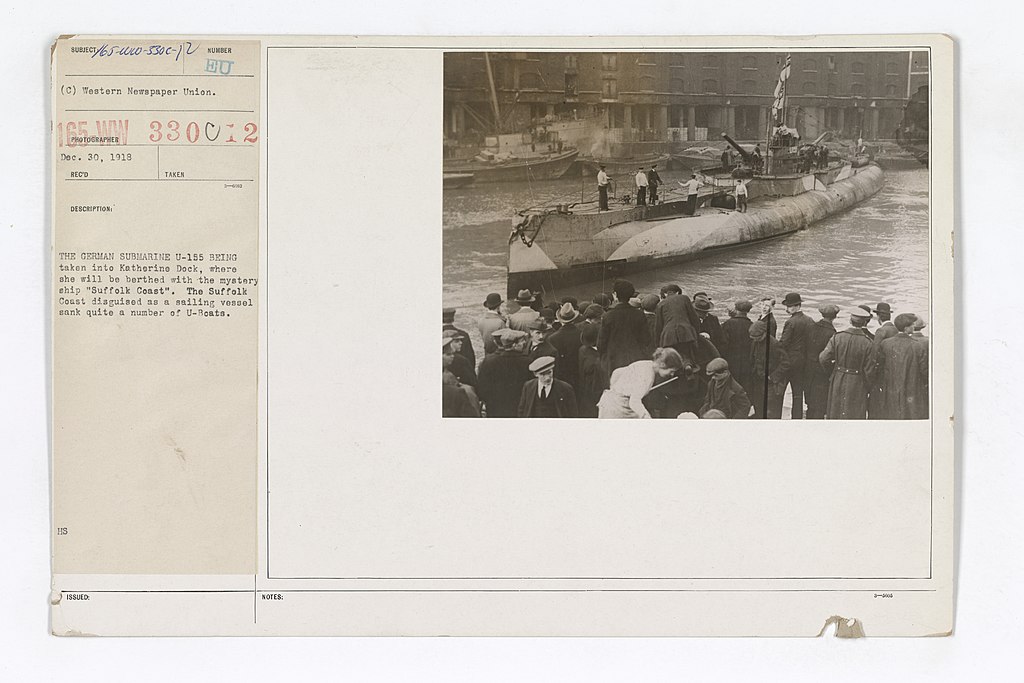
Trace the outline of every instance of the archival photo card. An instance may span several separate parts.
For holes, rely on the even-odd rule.
[[[789,636],[928,636],[953,630],[953,44],[937,35],[761,37],[305,37],[299,36],[62,36],[52,50],[52,559],[51,628],[54,635]]]

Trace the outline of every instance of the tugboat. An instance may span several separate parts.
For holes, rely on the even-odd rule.
[[[594,201],[521,210],[508,239],[507,287],[510,297],[524,288],[554,296],[561,286],[610,279],[629,273],[698,258],[721,250],[745,246],[797,232],[826,217],[850,209],[877,193],[884,184],[884,174],[876,164],[866,161],[858,166],[829,152],[821,137],[811,144],[801,144],[798,131],[785,125],[787,104],[786,87],[791,64],[788,56],[775,91],[775,101],[766,131],[768,142],[764,159],[747,151],[727,135],[722,136],[739,154],[741,162],[733,169],[718,169],[713,173],[695,173],[700,183],[694,215],[686,215],[694,207],[680,190],[661,191],[665,202],[650,206],[620,204],[602,212]],[[735,211],[735,188],[740,183],[745,184],[750,204],[747,212]]]

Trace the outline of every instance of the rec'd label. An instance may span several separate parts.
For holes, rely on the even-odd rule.
[[[54,574],[252,574],[255,561],[256,403],[258,297],[259,159],[261,142],[259,41],[153,38],[147,39],[60,38],[52,50],[53,114],[51,125],[53,181],[53,526],[67,531],[53,535]]]

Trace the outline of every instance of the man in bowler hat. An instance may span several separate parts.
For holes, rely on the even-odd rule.
[[[808,344],[814,328],[814,321],[802,312],[802,299],[799,293],[788,293],[782,302],[790,316],[784,325],[780,342],[790,360],[791,366],[788,383],[791,388],[792,396],[791,419],[803,419],[804,407],[804,389],[807,379],[807,368],[817,363],[817,354],[812,358],[809,354]]]

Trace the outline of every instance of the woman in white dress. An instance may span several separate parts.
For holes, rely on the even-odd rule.
[[[653,386],[671,378],[683,365],[682,357],[676,350],[669,348],[657,348],[654,353],[651,360],[641,360],[615,370],[610,377],[610,388],[605,390],[598,404],[598,418],[651,418],[650,413],[644,405],[643,399]]]

